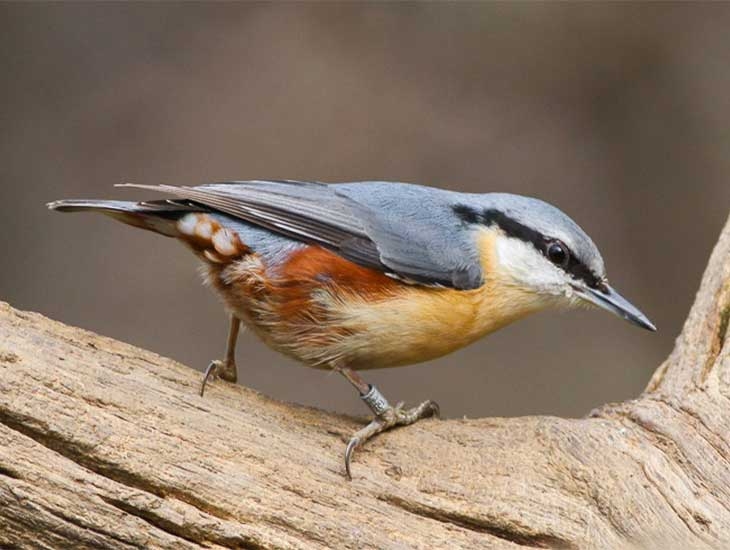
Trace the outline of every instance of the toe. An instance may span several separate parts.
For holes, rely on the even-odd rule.
[[[410,409],[405,409],[402,402],[393,407],[388,407],[377,416],[366,426],[354,434],[348,443],[345,452],[345,470],[347,479],[352,481],[351,461],[356,449],[376,435],[396,426],[403,426],[415,423],[419,420],[428,417],[440,417],[440,408],[436,402],[428,400]]]
[[[360,441],[358,437],[353,437],[349,441],[345,451],[345,464],[346,476],[351,482],[352,478],[351,467],[351,462],[352,456],[356,448],[360,445]]]
[[[211,361],[204,373],[200,389],[200,396],[203,397],[206,385],[208,381],[213,381],[217,377],[218,371],[220,367],[220,361]]]
[[[237,380],[237,369],[235,364],[228,365],[224,365],[219,369],[218,376],[222,379],[228,382],[235,383]]]
[[[409,409],[395,409],[396,420],[396,424],[401,425],[406,425],[414,423],[424,418],[431,417],[435,417],[440,418],[440,408],[437,403],[429,400],[424,402],[417,406]]]
[[[428,415],[434,418],[440,419],[441,417],[441,410],[439,404],[434,401],[428,401],[429,414]]]

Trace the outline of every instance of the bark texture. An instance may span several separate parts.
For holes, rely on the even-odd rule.
[[[690,315],[671,355],[657,370],[643,395],[631,401],[603,406],[582,419],[539,417],[428,421],[379,437],[358,453],[352,483],[343,478],[343,440],[361,424],[353,419],[269,399],[251,390],[220,383],[210,387],[204,400],[197,395],[200,373],[147,351],[0,304],[0,547],[47,548],[517,548],[730,547],[730,349],[727,332],[730,315],[730,224],[717,244]]]

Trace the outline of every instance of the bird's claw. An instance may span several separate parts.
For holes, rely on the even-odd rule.
[[[397,426],[404,426],[412,424],[423,418],[430,417],[440,418],[440,407],[434,401],[428,400],[413,408],[405,409],[402,401],[394,407],[390,407],[381,414],[377,416],[366,426],[358,431],[350,438],[345,451],[345,469],[348,480],[352,480],[351,467],[351,460],[355,450],[377,434]]]
[[[208,381],[213,381],[219,377],[224,380],[231,382],[236,382],[237,378],[237,373],[235,364],[228,363],[220,360],[213,360],[205,370],[200,389],[200,396],[203,397],[206,385]]]
[[[215,361],[211,361],[204,372],[204,375],[201,383],[199,395],[203,398],[206,385],[209,380],[213,381],[216,377],[216,372],[218,369],[221,361],[213,360]]]
[[[351,466],[351,458],[354,451],[361,443],[360,438],[353,436],[349,441],[346,448],[345,453],[345,462],[346,476],[348,480],[352,481]]]

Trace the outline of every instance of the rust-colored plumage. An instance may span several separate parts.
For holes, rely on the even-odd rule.
[[[271,346],[310,366],[323,368],[332,365],[337,359],[346,360],[347,341],[355,335],[356,327],[348,326],[341,312],[343,308],[352,303],[373,303],[391,298],[404,291],[406,286],[382,273],[353,263],[321,247],[313,245],[294,246],[275,260],[268,262],[241,242],[237,235],[229,232],[230,243],[224,242],[219,236],[225,229],[207,214],[192,214],[178,223],[181,237],[205,262],[208,282],[218,291],[230,309]],[[236,252],[228,255],[222,254],[220,250]]]
[[[242,243],[236,234],[230,233],[230,244],[220,237],[222,231],[227,231],[206,214],[194,214],[194,220],[184,218],[178,224],[183,239],[206,261],[208,282],[218,291],[230,309],[272,347],[312,367],[329,368],[340,364],[357,369],[383,368],[424,361],[444,355],[543,306],[535,297],[507,284],[493,267],[494,231],[484,231],[481,238],[482,262],[495,277],[481,288],[471,291],[410,285],[370,268],[361,266],[319,246],[299,244],[269,262]]]
[[[282,285],[287,286],[301,282],[311,286],[313,290],[324,285],[335,287],[344,292],[352,292],[365,295],[369,298],[377,300],[392,294],[394,290],[402,285],[392,278],[378,271],[358,265],[336,254],[318,246],[305,246],[297,249],[290,254],[282,265],[274,270],[273,277],[282,280]]]

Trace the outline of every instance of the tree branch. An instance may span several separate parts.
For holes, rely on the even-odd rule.
[[[216,384],[202,400],[197,394],[199,373],[147,351],[2,305],[0,309],[0,546],[119,548],[431,548],[518,547],[613,548],[669,541],[673,547],[730,545],[730,346],[726,346],[730,303],[730,224],[715,249],[696,300],[674,351],[653,377],[645,394],[633,401],[603,406],[584,419],[534,418],[426,421],[377,439],[358,453],[354,482],[345,481],[342,470],[343,441],[359,424],[353,419],[269,399],[243,387]]]

